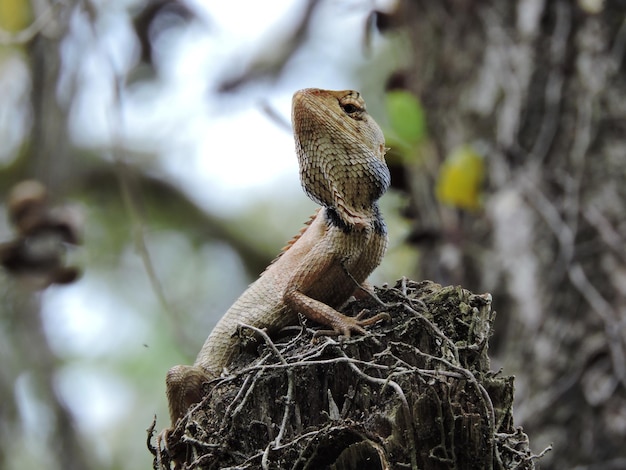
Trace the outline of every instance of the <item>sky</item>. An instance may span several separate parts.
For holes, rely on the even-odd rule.
[[[355,75],[365,58],[362,53],[365,18],[376,3],[389,4],[389,1],[333,0],[321,2],[311,24],[310,36],[275,83],[247,86],[231,96],[219,95],[211,91],[224,77],[280,44],[289,27],[300,15],[305,2],[301,0],[273,1],[270,9],[265,2],[236,1],[208,3],[195,0],[194,8],[200,20],[183,29],[164,34],[158,41],[163,50],[156,61],[160,71],[161,81],[133,84],[121,98],[116,98],[109,86],[111,73],[123,74],[132,67],[137,50],[126,46],[134,41],[128,24],[113,13],[97,33],[76,25],[77,35],[91,36],[93,41],[75,41],[71,47],[78,49],[74,60],[81,60],[81,73],[84,78],[81,95],[73,111],[72,129],[75,140],[83,145],[96,146],[120,139],[133,152],[157,152],[158,165],[168,178],[189,189],[192,196],[201,205],[224,211],[240,208],[250,194],[273,190],[278,183],[290,194],[300,189],[291,130],[269,118],[262,106],[268,106],[286,124],[290,122],[290,104],[292,93],[301,88],[312,87],[339,89],[356,87]],[[123,102],[122,111],[116,106],[118,99]],[[383,81],[386,71],[381,70],[379,81]],[[85,64],[84,55],[90,58]]]

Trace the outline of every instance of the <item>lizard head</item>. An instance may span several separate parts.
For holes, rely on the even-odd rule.
[[[297,153],[299,161],[301,182],[307,195],[317,203],[335,210],[344,223],[357,228],[363,228],[369,225],[376,210],[375,203],[390,186],[390,174],[384,159],[386,149],[383,134],[379,126],[367,112],[364,100],[357,91],[332,91],[316,89],[303,89],[294,94],[292,106],[292,118]]]

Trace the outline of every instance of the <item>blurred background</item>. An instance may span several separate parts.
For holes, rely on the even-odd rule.
[[[515,420],[528,434],[535,453],[554,445],[539,465],[546,469],[626,469],[626,47],[626,2],[622,0],[403,0],[152,1],[0,0],[0,451],[0,468],[93,469],[150,468],[152,459],[145,445],[146,430],[157,415],[157,431],[168,425],[164,378],[171,365],[191,363],[214,323],[316,209],[301,191],[290,123],[290,99],[295,90],[307,87],[360,90],[386,135],[393,187],[381,202],[391,238],[388,256],[372,278],[376,284],[392,283],[402,275],[492,293],[497,316],[491,347],[492,368],[516,377]]]

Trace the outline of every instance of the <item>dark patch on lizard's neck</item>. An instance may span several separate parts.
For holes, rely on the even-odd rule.
[[[354,228],[341,219],[336,209],[329,207],[325,207],[325,217],[328,225],[339,228],[341,230],[345,233],[350,233]]]
[[[330,226],[337,227],[345,233],[349,233],[355,231],[356,229],[354,225],[350,224],[343,220],[336,209],[332,207],[326,206],[325,209],[325,217],[327,222]],[[371,220],[371,227],[376,234],[383,235],[387,235],[387,229],[379,209],[378,204],[374,203],[372,206],[373,210],[373,214]]]
[[[373,223],[374,233],[381,235],[387,235],[387,228],[381,214],[377,203],[374,203],[373,206],[374,212]]]

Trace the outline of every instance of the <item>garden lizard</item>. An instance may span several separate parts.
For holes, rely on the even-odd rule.
[[[364,100],[357,91],[331,91],[316,89],[304,89],[293,94],[292,119],[302,186],[307,195],[322,206],[305,227],[227,311],[207,338],[193,366],[174,366],[167,374],[166,383],[172,427],[183,416],[191,405],[202,400],[202,383],[220,375],[239,346],[236,331],[241,323],[272,332],[289,325],[298,325],[298,313],[315,322],[332,329],[334,333],[348,336],[352,333],[365,334],[364,327],[385,318],[387,314],[379,314],[367,319],[346,316],[337,311],[363,284],[373,269],[379,265],[387,246],[386,228],[376,202],[390,186],[390,174],[384,158],[386,151],[383,132],[367,111]]]

